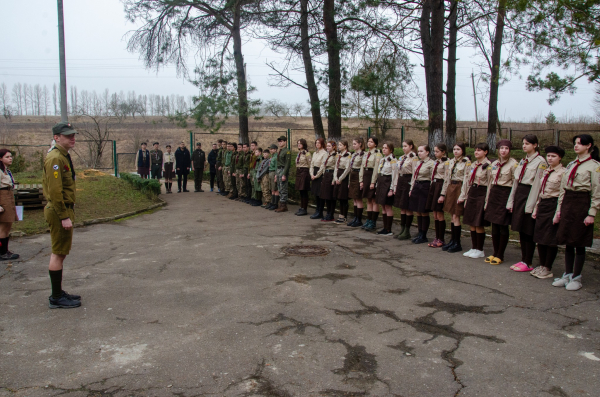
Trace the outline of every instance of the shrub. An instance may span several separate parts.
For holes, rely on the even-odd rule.
[[[121,173],[120,178],[129,183],[136,189],[137,189],[148,195],[149,197],[154,198],[158,196],[161,192],[161,185],[159,181],[155,179],[143,179],[137,175],[126,173]]]

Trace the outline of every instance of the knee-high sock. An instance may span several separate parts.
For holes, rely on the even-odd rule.
[[[459,245],[461,244],[461,232],[462,230],[460,225],[456,226],[454,226],[454,238],[455,242]]]
[[[482,251],[483,251],[485,239],[486,236],[484,231],[484,233],[477,233],[477,250]]]
[[[384,211],[384,213],[382,213],[383,223],[383,229],[386,229],[387,225],[387,215]]]
[[[407,215],[406,218],[406,227],[410,233],[410,228],[412,224],[414,217],[414,215]]]
[[[401,226],[404,227],[406,226],[407,216],[406,214],[401,214],[400,221]]]
[[[538,244],[537,248],[538,252],[539,260],[541,266],[545,266],[545,264],[547,260],[548,248],[550,248],[546,245]]]
[[[584,264],[586,256],[586,252],[585,247],[576,247],[576,251],[574,267],[573,272],[573,277],[576,277],[580,275],[582,271]]]
[[[492,237],[493,249],[494,251],[492,256],[497,257],[498,257],[499,246],[500,240],[500,226],[496,224],[492,223]]]
[[[472,249],[477,249],[477,234],[475,230],[472,230],[470,233],[471,237],[472,247]]]
[[[439,239],[440,235],[439,226],[439,220],[435,219],[434,221],[435,229],[435,238],[438,239]]]
[[[394,219],[393,214],[392,216],[388,216],[388,223],[386,229],[386,230],[390,232],[392,231],[393,221]]]
[[[49,270],[49,274],[51,282],[52,292],[52,298],[59,299],[62,295],[62,269],[60,270],[54,270],[56,271]]]
[[[445,234],[446,226],[446,222],[445,220],[441,220],[440,222],[439,220],[440,234],[438,238],[438,239],[442,241],[445,241]]]
[[[549,246],[547,255],[546,260],[544,266],[551,270],[555,261],[558,251],[558,247],[554,246]]]
[[[422,224],[422,230],[425,237],[429,229],[430,223],[430,218],[428,214],[424,216],[423,215]]]
[[[500,225],[500,233],[498,251],[496,257],[504,261],[504,257],[505,251],[507,247],[509,239],[509,230],[508,225]]]
[[[421,233],[422,233],[423,221],[423,217],[419,215],[417,215],[417,222],[418,232]]]
[[[362,216],[364,208],[358,208],[357,206],[356,212],[357,210],[356,214],[357,220],[360,222],[362,222]]]
[[[373,219],[372,219],[375,226],[376,226],[377,221],[379,216],[379,212],[375,211],[373,211]]]

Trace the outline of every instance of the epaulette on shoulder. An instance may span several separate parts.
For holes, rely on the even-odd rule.
[[[442,159],[442,162],[445,162],[449,159],[446,157],[442,157],[441,161]]]
[[[466,157],[461,160],[461,161],[466,163],[467,162],[470,160]]]
[[[482,165],[482,170],[483,170],[487,169],[490,164],[488,163],[486,163]]]
[[[413,152],[410,152],[408,156],[412,158],[413,157],[415,156]]]
[[[344,157],[348,157],[349,155],[348,151],[347,153],[342,156]]]

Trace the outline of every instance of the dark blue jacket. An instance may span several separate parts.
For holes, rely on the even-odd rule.
[[[143,153],[142,149],[141,148],[138,152],[138,161],[137,166],[140,167],[150,167],[150,154],[148,150],[146,150],[146,161],[144,161],[142,152]]]
[[[216,165],[218,150],[211,150],[208,156],[207,160],[210,166],[210,172],[212,173],[216,173]]]

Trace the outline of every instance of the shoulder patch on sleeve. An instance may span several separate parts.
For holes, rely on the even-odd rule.
[[[413,161],[418,161],[418,158],[414,158]]]
[[[545,170],[547,167],[548,166],[544,163],[542,163],[539,165],[539,169]]]
[[[514,166],[514,168],[518,168],[518,167],[520,163],[515,163]]]
[[[53,168],[54,170],[58,170],[59,168],[60,167],[56,164],[52,166],[54,167]]]
[[[445,164],[447,167],[449,165],[449,161],[446,161]]]
[[[596,168],[595,172],[599,172],[600,174],[600,167]]]

